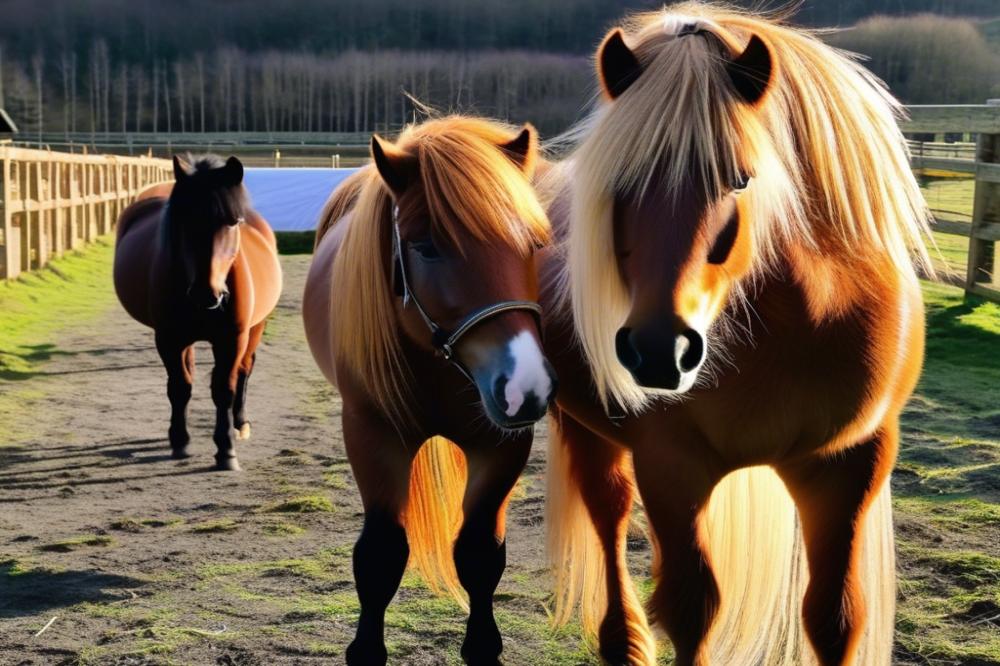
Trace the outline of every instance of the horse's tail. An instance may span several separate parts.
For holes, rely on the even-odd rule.
[[[581,624],[588,638],[596,637],[606,604],[605,569],[601,545],[586,510],[579,488],[572,475],[569,451],[556,418],[549,418],[549,429],[546,478],[547,482],[546,513],[547,553],[554,577],[554,602],[551,619],[558,625],[566,624],[571,618],[578,604]]]
[[[317,225],[314,244],[314,250],[329,229],[333,227],[336,222],[344,217],[353,208],[360,193],[370,175],[368,168],[361,168],[343,181],[331,194],[323,208]]]
[[[891,663],[895,624],[896,592],[896,566],[890,483],[887,479],[869,507],[865,519],[862,548],[860,559],[860,568],[868,618],[864,636],[861,641],[859,663],[863,666],[883,666]]]
[[[462,501],[466,484],[467,470],[464,455],[451,441],[441,437],[433,437],[424,443],[412,464],[408,501],[404,516],[404,520],[410,551],[410,563],[420,572],[430,588],[437,593],[451,595],[463,608],[468,609],[466,595],[459,581],[453,558],[453,547],[462,523]]]
[[[550,418],[547,459],[547,501],[546,506],[547,552],[554,579],[554,600],[551,619],[558,626],[567,624],[578,606],[581,626],[588,641],[595,642],[607,607],[607,576],[604,551],[582,497],[580,488],[572,472],[572,463],[566,438],[556,418]],[[625,565],[620,585],[627,605],[637,610],[629,630],[634,639],[630,644],[631,663],[656,664],[655,643]],[[627,458],[623,458],[621,467],[613,472],[630,478]]]

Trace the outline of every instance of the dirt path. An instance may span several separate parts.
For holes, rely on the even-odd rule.
[[[339,400],[314,366],[301,329],[298,303],[309,257],[283,257],[287,289],[267,334],[251,386],[249,407],[254,439],[237,447],[245,471],[239,475],[211,473],[213,412],[208,389],[211,351],[199,346],[198,376],[191,406],[192,460],[171,461],[165,437],[168,413],[164,374],[148,331],[115,306],[85,328],[70,329],[39,375],[15,387],[22,408],[0,451],[0,586],[0,659],[0,664],[100,663],[259,664],[341,663],[357,611],[349,555],[361,523],[360,505],[339,436]],[[582,647],[576,627],[554,633],[547,626],[542,532],[543,442],[539,441],[512,512],[509,534],[509,566],[500,590],[498,618],[505,637],[508,664],[580,664],[594,661]],[[389,614],[387,635],[393,664],[456,664],[465,618],[454,602],[431,596],[410,573]],[[54,616],[56,620],[40,637],[33,636]]]

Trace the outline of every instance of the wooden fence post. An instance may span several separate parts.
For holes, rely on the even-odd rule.
[[[20,263],[19,230],[15,229],[12,222],[12,215],[7,201],[11,191],[10,182],[10,163],[6,149],[0,149],[0,190],[0,223],[2,223],[2,237],[3,249],[0,258],[0,279],[11,279],[17,277],[20,272]]]
[[[997,274],[996,241],[1000,240],[1000,170],[992,165],[1000,165],[1000,133],[980,133],[976,145],[976,160],[977,164],[972,221],[970,228],[968,266],[965,290],[969,293],[990,297],[996,300],[1000,294],[1000,278]],[[991,105],[1000,106],[1000,100],[990,100]]]

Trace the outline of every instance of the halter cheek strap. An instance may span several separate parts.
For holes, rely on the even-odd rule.
[[[393,207],[393,257],[395,270],[394,281],[397,293],[402,297],[404,307],[412,303],[431,334],[431,346],[446,360],[453,364],[472,382],[471,374],[458,359],[455,355],[455,347],[464,335],[484,321],[509,311],[527,311],[532,312],[540,326],[542,309],[538,302],[519,300],[502,301],[476,310],[464,317],[454,330],[445,329],[434,320],[422,305],[411,287],[408,277],[405,256],[398,223],[398,206]]]

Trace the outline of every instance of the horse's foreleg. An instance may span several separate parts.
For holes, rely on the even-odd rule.
[[[887,425],[867,442],[829,456],[814,455],[801,462],[789,463],[777,468],[798,508],[802,525],[810,576],[803,606],[803,619],[807,634],[822,666],[845,666],[856,663],[859,642],[864,633],[867,618],[859,568],[863,522],[870,503],[888,481],[898,444],[898,425]]]
[[[401,442],[399,435],[387,422],[366,412],[354,409],[345,401],[343,416],[343,430],[346,449],[363,502],[365,512],[363,529],[353,551],[353,571],[361,610],[355,637],[345,653],[348,666],[380,666],[386,664],[388,657],[384,641],[384,618],[385,612],[401,581],[409,556],[409,548],[402,518],[408,492],[411,461],[420,441]]]
[[[231,418],[239,364],[247,348],[248,333],[244,331],[232,336],[224,336],[221,340],[213,341],[214,366],[213,370],[211,391],[216,410],[216,422],[213,439],[217,447],[216,460],[216,467],[220,470],[238,471],[240,467],[236,455],[233,439],[233,428]]]
[[[665,628],[674,646],[677,666],[707,666],[705,640],[719,608],[720,596],[703,535],[702,522],[712,490],[722,476],[700,454],[685,452],[659,440],[641,442],[632,452],[637,483],[658,547],[658,566],[655,572],[656,586],[650,605],[655,619]]]
[[[454,559],[459,580],[469,595],[470,611],[465,639],[461,651],[464,660],[471,665],[495,665],[502,650],[502,641],[493,613],[493,597],[506,565],[505,520],[507,498],[525,465],[530,451],[532,435],[528,433],[502,442],[490,441],[466,451],[468,466],[468,479],[463,505],[464,520],[454,546]]]
[[[607,663],[617,665],[645,665],[655,663],[655,644],[628,572],[626,557],[626,538],[633,502],[634,488],[625,450],[597,435],[564,414],[559,426],[562,442],[569,450],[570,468],[600,541],[605,562],[605,577],[607,592],[607,607],[599,629],[600,654]]]
[[[187,427],[187,409],[191,396],[194,377],[194,345],[185,345],[166,335],[156,334],[156,347],[168,374],[167,393],[171,406],[171,417],[168,435],[173,457],[177,459],[187,458],[190,439]]]
[[[266,319],[250,329],[247,348],[240,362],[237,376],[233,409],[233,418],[237,439],[245,440],[250,438],[251,430],[250,423],[246,416],[246,406],[248,382],[254,367],[256,358],[256,350],[262,337],[266,323]]]

